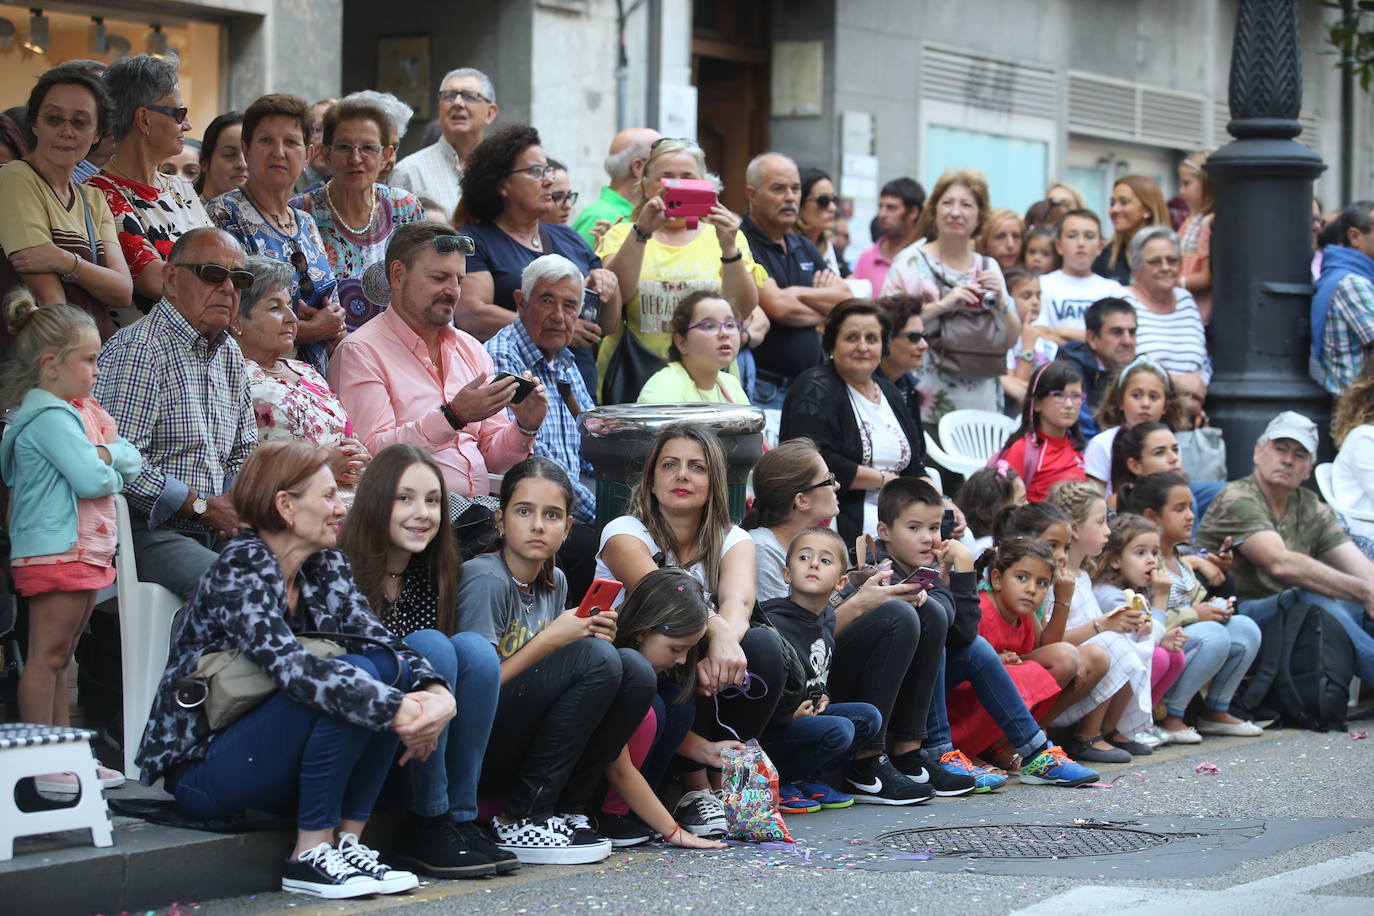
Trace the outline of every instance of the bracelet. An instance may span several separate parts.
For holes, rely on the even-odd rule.
[[[464,422],[448,403],[442,403],[439,409],[447,421],[455,431],[463,429],[465,425]]]
[[[1095,632],[1096,633],[1100,634],[1102,631],[1098,618],[1094,618],[1091,622]]]
[[[675,829],[668,834],[665,838],[665,842],[672,843],[673,841],[673,837],[680,833],[682,829],[681,824],[675,821]]]
[[[741,260],[743,256],[742,251],[737,249],[736,255],[729,257],[722,256],[720,260],[722,264],[728,264],[737,262]]]
[[[525,427],[517,421],[516,422],[517,428],[522,435],[533,438],[538,435],[538,428],[533,429],[529,429]]]
[[[1067,602],[1057,599],[1052,602],[1052,606],[1061,606],[1066,608],[1070,608],[1072,606]]]
[[[652,237],[653,233],[645,231],[636,223],[631,223],[631,230],[637,239],[642,243],[646,244]]]

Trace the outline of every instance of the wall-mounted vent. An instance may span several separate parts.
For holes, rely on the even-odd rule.
[[[1203,96],[1147,86],[1071,70],[1068,74],[1068,129],[1074,133],[1179,149],[1195,149],[1207,138],[1206,102]]]
[[[945,46],[923,43],[922,47],[921,98],[1006,114],[1054,120],[1058,112],[1057,90],[1058,78],[1053,67],[976,54]]]

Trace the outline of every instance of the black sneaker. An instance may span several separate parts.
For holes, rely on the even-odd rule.
[[[644,844],[655,838],[656,832],[638,819],[632,816],[623,816],[602,812],[597,818],[597,832],[611,840],[613,848],[623,848]]]
[[[497,845],[504,850],[517,856],[522,863],[539,864],[589,864],[604,860],[612,850],[611,842],[603,838],[596,842],[577,842],[575,832],[561,817],[551,816],[542,820],[522,819],[510,824],[504,824],[494,818],[491,827],[497,838]],[[588,834],[595,836],[592,831],[583,831],[583,839],[589,839]]]
[[[893,762],[896,768],[917,782],[929,785],[934,795],[944,797],[959,796],[973,792],[978,787],[975,775],[955,771],[941,764],[938,758],[928,754],[925,748],[919,748],[893,757]]]
[[[399,833],[401,839],[391,856],[393,860],[421,874],[441,878],[475,878],[496,874],[497,870],[493,857],[472,840],[447,813],[433,818],[408,814]],[[488,839],[487,844],[495,851],[494,845]],[[509,858],[509,854],[501,853],[501,858]]]
[[[876,804],[900,806],[918,804],[929,800],[933,793],[929,785],[922,784],[900,771],[885,753],[852,761],[844,772],[844,785],[847,793],[852,796],[855,804]]]
[[[454,827],[470,849],[488,858],[494,865],[498,875],[516,871],[521,865],[517,856],[500,848],[496,843],[495,835],[483,823],[473,820],[471,821],[454,821]]]
[[[710,790],[692,790],[683,794],[679,800],[674,812],[674,817],[684,830],[701,837],[714,837],[725,836],[729,830],[721,799]]]
[[[331,899],[347,899],[379,893],[379,881],[350,864],[339,850],[328,843],[322,843],[300,855],[300,859],[289,859],[284,866],[281,887],[282,891],[300,893]]]
[[[377,892],[384,894],[400,893],[417,887],[419,883],[418,877],[412,872],[393,868],[381,862],[377,852],[361,842],[355,834],[348,832],[342,832],[336,847],[346,862],[366,874],[374,878],[378,883]]]
[[[559,816],[573,833],[573,843],[579,845],[588,845],[611,842],[608,838],[594,828],[589,818],[582,814],[560,814]]]

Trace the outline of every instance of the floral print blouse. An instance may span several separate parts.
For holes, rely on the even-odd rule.
[[[343,439],[352,435],[352,424],[340,402],[325,380],[305,362],[285,359],[281,360],[299,376],[293,383],[269,374],[256,362],[245,359],[255,418],[261,441],[303,439],[322,447],[334,447]]]

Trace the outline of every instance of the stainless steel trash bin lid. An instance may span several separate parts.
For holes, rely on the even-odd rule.
[[[678,422],[693,422],[711,428],[721,437],[743,435],[762,432],[765,420],[762,408],[745,405],[702,403],[637,404],[604,405],[584,411],[578,417],[578,426],[585,445],[587,439],[653,439],[662,428]]]

